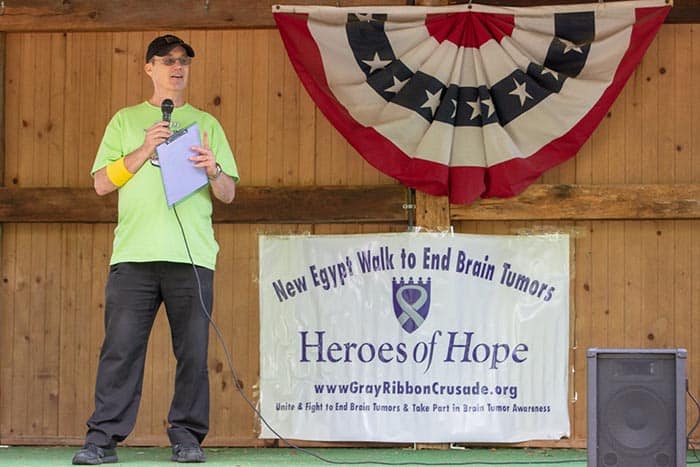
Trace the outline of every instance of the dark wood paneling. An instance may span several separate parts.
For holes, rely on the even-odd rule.
[[[120,31],[133,30],[264,28],[275,27],[271,12],[275,1],[223,0],[202,0],[197,2],[160,0],[143,1],[137,0],[106,1],[100,0],[25,0],[21,2],[6,2],[4,13],[0,18],[0,31],[33,31],[37,32],[60,31]],[[676,0],[666,23],[696,23],[700,21],[700,0]],[[405,0],[342,0],[338,2],[326,0],[295,0],[290,4],[301,5],[335,5],[348,6],[371,5],[378,6],[405,5]],[[507,2],[496,0],[484,0],[477,3],[491,5],[528,6],[583,2],[572,0],[514,0]]]

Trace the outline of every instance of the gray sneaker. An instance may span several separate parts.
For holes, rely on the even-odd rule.
[[[173,461],[183,463],[199,463],[206,462],[206,456],[201,447],[197,444],[175,444],[172,449],[173,453],[171,459]]]
[[[118,458],[116,454],[116,450],[113,448],[103,448],[91,443],[86,443],[84,447],[75,454],[72,460],[72,465],[98,465],[108,463],[114,463],[118,462]]]

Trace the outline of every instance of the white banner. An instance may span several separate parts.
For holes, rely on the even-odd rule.
[[[262,415],[277,433],[287,438],[328,441],[433,442],[515,442],[566,437],[570,432],[567,402],[569,319],[569,240],[567,235],[527,236],[490,236],[414,233],[391,234],[311,236],[260,236],[261,379],[260,406]],[[274,434],[263,424],[260,438],[275,438]]]

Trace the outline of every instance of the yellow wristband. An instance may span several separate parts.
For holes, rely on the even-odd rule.
[[[121,158],[116,161],[106,166],[106,173],[108,178],[115,186],[120,187],[127,183],[133,176],[134,174],[128,171],[125,165],[124,158]]]

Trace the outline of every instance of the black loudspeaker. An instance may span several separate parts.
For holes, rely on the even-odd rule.
[[[686,434],[686,349],[600,349],[594,348],[587,351],[588,438],[588,467],[685,467],[687,443]]]

